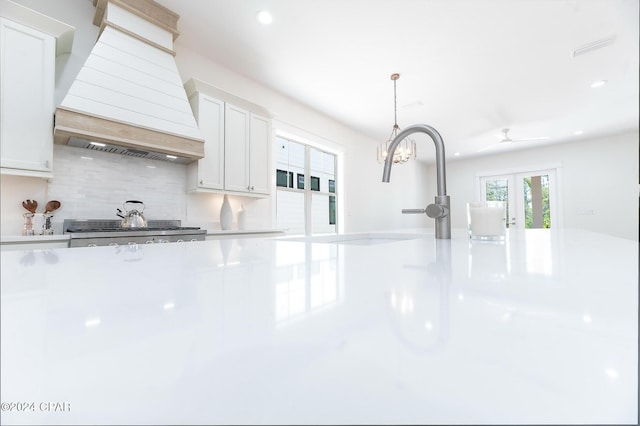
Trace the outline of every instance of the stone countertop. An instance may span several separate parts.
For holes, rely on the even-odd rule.
[[[216,235],[238,235],[261,234],[269,234],[278,235],[280,234],[284,235],[284,231],[276,229],[254,229],[240,230],[236,229],[228,230],[224,230],[207,228],[207,236]]]
[[[55,234],[53,235],[35,235],[31,236],[13,235],[4,235],[0,236],[0,244],[26,243],[33,242],[50,242],[67,241],[70,239],[69,234]]]
[[[222,239],[194,243],[1,252],[1,392],[3,400],[2,424],[441,424],[636,423],[638,416],[638,242],[579,230],[535,230],[510,232],[503,243],[470,242],[463,230],[454,230],[452,240],[435,240],[432,235],[416,234],[410,239],[363,238],[338,242],[291,241],[276,238]]]
[[[68,241],[70,238],[69,234],[56,234],[52,235],[36,235],[32,236],[12,235],[0,235],[0,244],[30,243],[31,242],[49,242]],[[282,230],[272,229],[233,230],[232,230],[207,229],[207,236],[228,235],[240,235],[263,234],[284,234]]]

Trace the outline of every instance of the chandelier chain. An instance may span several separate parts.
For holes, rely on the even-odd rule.
[[[396,128],[398,127],[397,120],[397,96],[396,87],[397,79],[395,79],[393,80],[394,84],[394,128]]]
[[[398,134],[399,128],[397,121],[397,81],[401,74],[395,73],[391,75],[391,80],[393,80],[394,86],[394,125],[388,140],[377,148],[377,154],[378,162],[384,162],[389,152],[389,148],[392,142]],[[416,159],[416,152],[415,141],[407,137],[400,144],[396,149],[393,155],[393,163],[404,163],[410,159]]]

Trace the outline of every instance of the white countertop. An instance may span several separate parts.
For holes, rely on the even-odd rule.
[[[35,242],[47,242],[68,241],[70,238],[70,234],[56,234],[52,235],[36,235],[32,236],[12,235],[0,235],[0,244],[26,243]],[[275,229],[254,229],[240,230],[236,229],[232,230],[208,229],[206,235],[211,236],[242,235],[263,234],[272,234],[276,235],[285,233],[281,230]]]
[[[284,234],[284,231],[277,229],[247,229],[243,230],[235,229],[229,230],[211,229],[207,229],[207,236],[228,235],[239,235],[262,234],[274,234],[272,235]]]
[[[35,235],[31,236],[13,235],[4,235],[0,236],[0,244],[20,243],[41,242],[49,242],[68,241],[70,238],[69,234],[55,234],[53,235]]]
[[[1,252],[1,390],[3,406],[1,423],[114,424],[489,424],[632,423],[638,420],[638,242],[578,230],[513,232],[503,244],[469,242],[462,230],[454,230],[452,240],[435,241],[432,234],[409,240],[383,241],[379,236],[369,244],[338,244],[299,242],[273,239],[226,239],[178,244]]]

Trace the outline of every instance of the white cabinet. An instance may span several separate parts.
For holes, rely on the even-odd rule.
[[[269,181],[271,149],[271,123],[267,112],[262,108],[195,79],[191,79],[184,85],[205,142],[205,158],[188,166],[188,190],[193,191],[207,191],[258,197],[270,195]]]
[[[270,123],[268,119],[230,104],[226,104],[225,113],[226,117],[225,124],[225,190],[244,192],[255,194],[269,194],[269,147]]]
[[[225,107],[224,102],[203,94],[196,94],[189,97],[190,103],[199,127],[205,140],[204,149],[204,158],[190,164],[187,169],[189,190],[206,189],[220,190],[224,189],[224,157],[225,145],[224,141],[225,125],[224,121],[225,113]]]
[[[250,117],[249,161],[249,184],[252,192],[256,193],[269,194],[269,177],[271,169],[269,161],[271,150],[270,140],[271,130],[270,120],[252,113]]]
[[[247,166],[249,159],[249,151],[250,113],[240,108],[228,104],[224,107],[226,116],[225,127],[225,189],[233,191],[245,192],[249,192],[249,170]]]
[[[55,41],[53,37],[6,19],[0,18],[1,63],[0,76],[0,89],[1,93],[0,114],[2,118],[0,137],[0,165],[5,173],[9,171],[3,169],[16,169],[21,174],[30,174],[29,171],[50,173],[52,169],[53,147],[53,135],[52,131],[54,107]]]
[[[57,54],[70,52],[74,28],[16,4],[0,0],[3,6],[0,22],[0,171],[5,174],[45,177],[52,176],[53,164],[53,127],[55,72],[55,59]]]

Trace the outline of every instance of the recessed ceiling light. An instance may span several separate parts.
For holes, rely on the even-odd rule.
[[[87,327],[87,328],[99,326],[101,323],[101,319],[99,318],[92,318],[85,321],[85,327]]]
[[[259,11],[256,15],[257,21],[264,25],[266,25],[271,24],[273,19],[271,13],[265,10],[261,10],[263,11]]]
[[[585,132],[582,130],[576,130],[574,133],[574,135],[581,135]]]
[[[598,88],[604,86],[607,82],[607,80],[600,80],[592,83],[590,87],[593,88]]]
[[[460,156],[460,152],[456,152],[455,151],[454,156]]]

